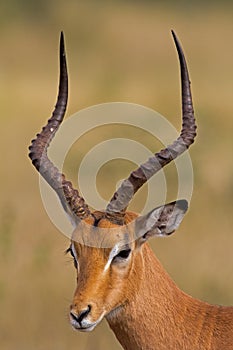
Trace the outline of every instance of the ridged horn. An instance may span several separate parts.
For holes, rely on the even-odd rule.
[[[48,183],[56,192],[61,202],[63,207],[70,217],[73,222],[77,222],[79,218],[82,220],[90,215],[90,211],[84,200],[76,189],[74,189],[71,182],[66,180],[65,175],[61,173],[58,169],[49,159],[47,155],[47,150],[51,142],[64,118],[67,105],[68,95],[68,78],[66,58],[63,32],[61,33],[60,40],[60,74],[58,94],[56,105],[51,117],[40,133],[36,135],[36,139],[33,140],[29,149],[30,150],[29,157],[31,158],[32,162],[35,167]]]
[[[123,181],[120,186],[114,194],[106,208],[106,215],[110,218],[116,216],[123,218],[126,210],[135,193],[141,188],[141,186],[166,165],[186,151],[193,142],[196,135],[196,129],[190,84],[188,71],[184,53],[175,33],[172,31],[173,36],[179,59],[181,76],[182,106],[182,129],[180,135],[173,143],[150,158],[143,164],[139,166],[139,168],[133,171],[128,178]]]

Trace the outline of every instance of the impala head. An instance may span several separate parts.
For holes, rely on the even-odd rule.
[[[70,246],[67,251],[73,256],[75,267],[77,271],[77,285],[70,311],[70,321],[74,328],[86,331],[90,331],[101,321],[104,316],[109,315],[120,309],[136,292],[140,282],[140,271],[143,265],[144,244],[151,236],[167,236],[174,232],[178,227],[188,207],[186,200],[179,200],[154,209],[143,217],[127,211],[128,205],[136,192],[146,181],[163,167],[185,151],[193,143],[196,133],[196,129],[187,66],[182,49],[174,32],[172,32],[179,57],[181,73],[182,95],[182,129],[179,138],[155,155],[130,174],[122,183],[111,199],[105,211],[91,211],[80,194],[48,158],[47,150],[51,141],[63,120],[66,108],[68,95],[68,81],[63,34],[61,34],[60,47],[60,76],[59,91],[55,109],[47,124],[32,142],[29,155],[36,168],[58,195],[64,209],[67,213],[75,227]]]

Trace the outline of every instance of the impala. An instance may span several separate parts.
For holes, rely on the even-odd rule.
[[[134,171],[124,180],[111,199],[105,210],[92,212],[79,193],[49,159],[47,155],[47,150],[64,117],[66,109],[68,92],[68,78],[63,33],[60,40],[60,78],[57,102],[53,113],[47,124],[32,142],[29,155],[34,166],[56,192],[64,209],[75,227],[70,246],[67,251],[72,255],[77,272],[77,286],[70,309],[70,322],[74,329],[82,331],[92,331],[105,317],[123,348],[129,350],[208,350],[233,350],[233,307],[214,306],[195,299],[181,291],[167,274],[146,242],[150,237],[171,235],[178,227],[188,207],[187,200],[179,200],[156,208],[143,216],[127,211],[127,207],[133,196],[146,181],[163,167],[185,151],[193,142],[196,135],[196,128],[187,66],[181,46],[174,32],[172,32],[180,62],[182,94],[182,129],[179,137],[169,146],[157,153]],[[91,238],[95,244],[89,244]]]

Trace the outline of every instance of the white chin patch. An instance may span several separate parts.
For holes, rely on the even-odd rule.
[[[74,329],[82,332],[91,332],[91,331],[95,329],[93,328],[95,328],[97,324],[95,324],[87,328],[78,328],[78,329],[76,328]]]
[[[87,327],[81,327],[78,323],[74,324],[73,322],[71,323],[72,327],[75,331],[88,332],[92,331],[97,325],[99,323],[95,323]]]
[[[81,324],[76,321],[71,319],[70,322],[72,326],[73,329],[76,330],[83,332],[89,332],[91,331],[100,323],[104,316],[104,312],[97,321],[92,323],[90,321],[86,320],[83,321],[82,324]]]

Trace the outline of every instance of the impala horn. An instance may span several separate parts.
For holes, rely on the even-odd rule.
[[[178,54],[179,58],[181,77],[182,101],[182,129],[179,137],[173,143],[150,158],[137,169],[132,172],[128,178],[123,181],[113,196],[106,208],[106,214],[110,220],[117,216],[123,220],[125,212],[135,193],[139,190],[141,186],[166,165],[186,151],[193,142],[196,135],[196,127],[191,93],[189,77],[187,66],[184,54],[180,44],[173,30],[172,33]]]
[[[66,180],[65,175],[59,172],[57,168],[49,159],[47,155],[47,150],[61,123],[62,123],[66,109],[68,97],[68,77],[63,33],[61,33],[60,40],[60,75],[58,95],[56,105],[51,117],[48,121],[47,124],[31,143],[29,157],[31,158],[32,162],[35,167],[48,183],[56,192],[61,202],[64,209],[74,223],[78,223],[78,219],[84,219],[90,215],[90,211],[84,200],[79,194],[78,190],[74,189],[71,182]]]

